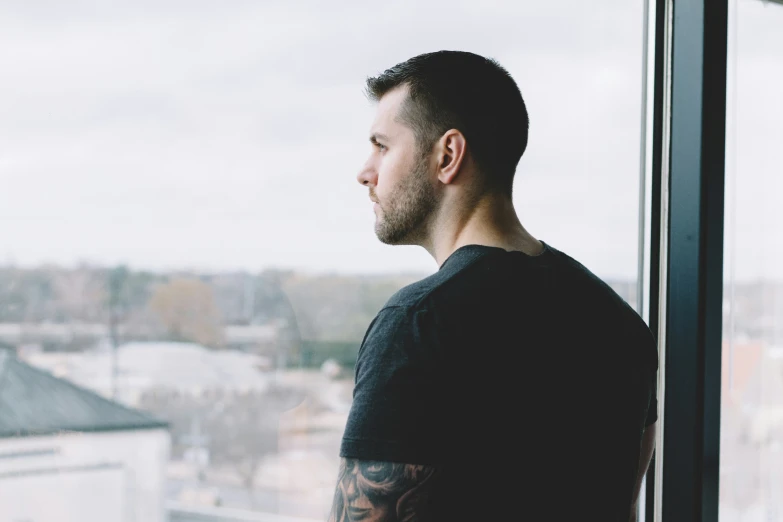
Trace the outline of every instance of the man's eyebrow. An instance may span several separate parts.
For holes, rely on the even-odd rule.
[[[380,133],[372,133],[369,139],[371,143],[376,143],[380,140],[389,141],[389,137],[385,135]]]

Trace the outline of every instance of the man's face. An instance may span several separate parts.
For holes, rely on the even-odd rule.
[[[374,209],[376,216],[375,232],[381,242],[392,245],[419,244],[426,240],[426,230],[429,219],[437,208],[437,200],[430,170],[429,155],[422,157],[416,143],[415,136],[411,128],[398,121],[399,110],[407,96],[407,86],[392,90],[382,97],[378,105],[375,119],[370,130],[372,153],[358,176],[358,181],[370,189],[370,199],[376,202]]]

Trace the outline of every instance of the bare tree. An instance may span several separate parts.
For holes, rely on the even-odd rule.
[[[242,481],[252,502],[256,479],[261,465],[266,457],[278,451],[279,431],[279,421],[281,413],[291,408],[303,400],[304,393],[293,389],[274,386],[266,391],[234,395],[219,403],[214,415],[210,416],[205,426],[210,438],[210,453],[212,461],[217,465],[223,465],[233,468]]]
[[[145,393],[140,400],[140,407],[169,422],[176,455],[182,455],[187,445],[183,443],[188,437],[195,420],[203,430],[209,446],[210,466],[223,467],[233,470],[241,480],[252,503],[254,502],[254,491],[259,470],[266,457],[278,451],[280,414],[302,402],[306,392],[288,387],[273,386],[263,392],[234,393],[223,390],[212,390],[199,396],[194,396],[161,389]]]

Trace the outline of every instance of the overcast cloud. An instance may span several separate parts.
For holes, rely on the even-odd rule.
[[[22,1],[0,3],[0,256],[20,264],[92,262],[158,269],[255,270],[272,267],[345,272],[434,271],[435,263],[422,248],[384,246],[376,240],[367,192],[354,178],[368,151],[367,132],[375,110],[362,95],[364,78],[416,54],[442,49],[468,50],[496,58],[516,77],[531,113],[530,144],[517,172],[515,201],[524,223],[533,234],[576,257],[604,277],[636,276],[642,52],[642,0],[483,2],[319,2],[313,1],[221,2],[183,1],[89,2]],[[783,189],[781,145],[783,141],[783,6],[766,6],[759,0],[740,0],[737,92],[730,81],[730,101],[736,101],[737,176],[730,171],[730,204],[736,225],[728,228],[738,277],[783,277],[783,208],[775,201]]]

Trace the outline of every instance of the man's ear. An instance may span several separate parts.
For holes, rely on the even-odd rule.
[[[453,183],[466,160],[467,152],[467,143],[465,137],[461,132],[455,129],[450,129],[443,134],[436,144],[437,158],[438,163],[437,168],[438,178],[441,183],[445,184],[449,184]]]

